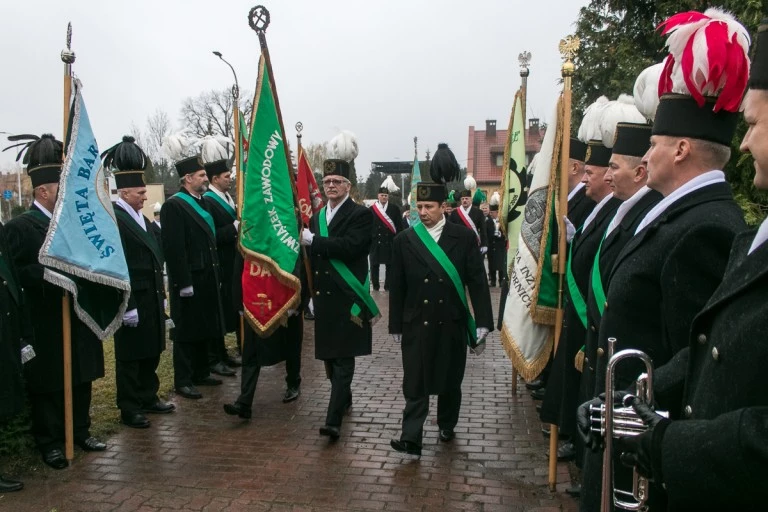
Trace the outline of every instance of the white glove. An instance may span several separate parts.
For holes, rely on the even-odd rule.
[[[488,248],[486,246],[482,246],[481,248],[480,246],[480,251],[482,255],[485,255],[487,252]]]
[[[288,317],[298,316],[298,311],[294,309],[288,309],[287,312]]]
[[[563,217],[566,228],[566,238],[568,243],[570,243],[573,239],[575,235],[576,229],[575,227],[568,218],[569,217],[565,216]]]
[[[138,310],[135,308],[131,310],[124,313],[123,318],[123,325],[130,327],[137,327],[139,320]]]
[[[392,334],[393,338],[395,342],[400,343],[402,340],[402,334]]]
[[[482,327],[478,327],[476,329],[477,344],[483,343],[489,332],[490,331],[486,328]]]
[[[301,235],[301,245],[306,246],[310,246],[312,243],[313,239],[315,235],[307,228],[303,228]]]
[[[236,230],[239,230],[239,227],[240,221],[236,220],[235,219],[233,223],[234,225]]]
[[[190,285],[181,289],[179,293],[181,297],[192,297],[194,294],[193,286]]]
[[[167,299],[164,299],[163,305],[163,309],[166,310],[168,309],[168,306]]]
[[[474,348],[470,348],[470,351],[473,355],[478,356],[482,354],[484,352],[485,348],[485,341],[483,340],[483,341],[478,343]]]

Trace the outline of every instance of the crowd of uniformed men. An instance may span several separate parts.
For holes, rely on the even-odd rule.
[[[768,502],[768,396],[760,386],[768,329],[768,222],[749,232],[723,173],[745,90],[740,89],[736,106],[713,108],[722,87],[699,99],[683,86],[646,103],[642,90],[658,86],[660,68],[641,74],[634,98],[601,99],[586,110],[578,139],[571,140],[568,182],[569,257],[563,334],[548,371],[541,415],[543,422],[557,424],[582,468],[581,510],[596,510],[600,503],[601,437],[592,431],[589,406],[602,404],[609,336],[619,347],[644,350],[656,364],[654,404],[629,401],[649,428],[642,435],[619,439],[616,466],[632,466],[651,480],[651,510],[756,510]],[[455,437],[467,351],[479,355],[493,323],[489,286],[506,281],[506,250],[495,203],[485,214],[472,203],[470,190],[462,191],[457,205],[444,184],[459,177],[459,165],[448,146],[441,143],[430,164],[431,181],[416,185],[416,205],[420,222],[410,227],[383,187],[370,209],[350,199],[349,163],[341,159],[324,161],[322,185],[327,204],[300,233],[313,271],[314,356],[323,361],[332,388],[322,435],[338,440],[346,412],[354,403],[352,387],[356,358],[372,352],[372,326],[379,314],[370,292],[380,290],[380,265],[385,265],[384,289],[389,291],[389,332],[402,348],[404,410],[401,435],[390,443],[396,451],[420,456],[430,395],[437,395],[439,440],[448,443]],[[176,161],[181,187],[163,206],[157,223],[140,213],[147,194],[142,175],[150,161],[130,136],[101,155],[114,174],[119,195],[114,207],[131,278],[131,295],[122,328],[115,335],[117,402],[125,426],[149,428],[148,413],[173,413],[175,406],[159,399],[156,369],[166,342],[166,296],[170,302],[175,393],[190,400],[202,397],[198,387],[222,384],[211,373],[232,376],[240,358],[227,355],[223,334],[236,330],[242,307],[236,206],[229,193],[231,164],[226,158],[204,163],[196,156]],[[5,420],[23,408],[25,386],[31,407],[32,434],[46,464],[58,469],[68,466],[63,453],[61,290],[45,281],[38,257],[55,206],[63,145],[48,134],[29,142],[24,159],[35,192],[31,210],[10,221],[0,232],[1,375],[0,410]],[[226,413],[249,419],[260,367],[286,361],[286,403],[299,397],[303,312],[309,300],[302,260],[294,272],[303,281],[301,306],[289,312],[288,323],[264,340],[246,327],[243,340],[241,394],[223,407]],[[89,329],[72,314],[74,440],[85,451],[106,450],[106,445],[89,434],[91,383],[104,375],[103,347]],[[748,129],[740,148],[754,157],[756,188],[768,187],[768,26],[762,25],[743,107]],[[622,398],[642,369],[632,362],[616,372],[618,395]],[[21,482],[1,478],[0,493],[21,489]],[[668,417],[653,412],[656,406],[669,411]],[[629,478],[618,469],[617,483]],[[488,274],[482,261],[488,252]]]

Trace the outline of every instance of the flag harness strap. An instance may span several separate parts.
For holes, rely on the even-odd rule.
[[[569,249],[567,268],[566,276],[567,280],[568,288],[572,304],[582,324],[585,328],[587,327],[586,314],[587,307],[583,296],[579,289],[572,271],[572,257],[573,243],[571,243]],[[583,226],[576,231],[577,234],[582,231]]]
[[[376,304],[369,292],[370,283],[368,273],[366,273],[366,278],[364,284],[359,281],[345,263],[337,259],[330,258],[330,263],[356,295],[359,297],[369,310],[373,317],[377,317],[381,314]],[[324,237],[328,237],[328,229],[326,221],[326,207],[323,207],[319,213],[318,225],[320,236]],[[352,318],[360,320],[360,314],[362,310],[357,303],[353,303],[350,312]],[[362,322],[358,325],[362,326]]]
[[[467,329],[470,341],[470,345],[474,345],[477,340],[476,328],[476,324],[469,309],[464,286],[455,267],[445,252],[431,236],[424,225],[420,223],[412,228],[422,242],[439,263],[450,278],[461,301],[465,308],[467,315]]]
[[[603,236],[597,251],[593,264],[591,278],[591,284],[597,306],[601,316],[604,312],[606,297],[603,285],[599,266],[599,262],[602,245],[606,238],[608,232],[606,231]]]
[[[223,199],[217,194],[209,190],[205,192],[204,196],[210,198],[214,200],[223,207],[226,212],[231,216],[233,220],[236,220],[236,213],[234,209]]]

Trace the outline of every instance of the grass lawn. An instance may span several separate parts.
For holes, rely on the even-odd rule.
[[[44,464],[41,459],[30,433],[29,415],[26,411],[7,424],[0,426],[0,474],[19,475],[32,471]],[[110,338],[104,342],[105,377],[94,382],[93,387],[91,410],[91,434],[102,440],[106,440],[121,427],[119,412],[114,401],[116,396],[114,346],[113,340]],[[162,353],[157,372],[160,382],[159,397],[164,400],[168,398],[169,393],[173,388],[172,343],[168,340],[166,350]],[[234,334],[227,334],[225,343],[230,351],[234,350],[236,343]],[[75,457],[79,456],[79,450],[75,450]]]

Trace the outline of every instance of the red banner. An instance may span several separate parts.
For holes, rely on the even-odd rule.
[[[308,226],[312,216],[318,212],[324,205],[321,194],[305,152],[301,146],[299,146],[297,186],[298,201],[304,226]]]

